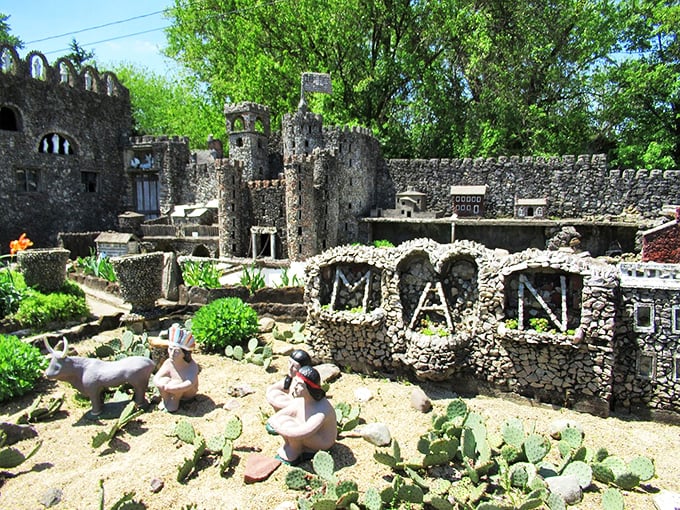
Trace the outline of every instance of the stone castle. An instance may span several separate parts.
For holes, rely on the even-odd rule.
[[[271,129],[269,108],[253,103],[226,104],[224,112],[228,135],[228,158],[219,140],[210,140],[207,151],[191,151],[186,137],[133,136],[128,92],[112,74],[85,67],[79,72],[64,58],[51,65],[36,51],[21,59],[13,47],[0,46],[0,149],[4,164],[0,186],[6,199],[0,206],[0,244],[3,250],[24,231],[39,246],[55,245],[59,239],[78,256],[99,232],[122,229],[138,237],[145,249],[224,258],[308,260],[306,299],[319,357],[364,370],[411,371],[422,378],[456,380],[479,388],[487,386],[602,413],[611,408],[642,409],[659,414],[680,412],[676,396],[680,388],[680,294],[676,291],[676,264],[604,264],[591,257],[639,250],[642,233],[654,226],[662,208],[680,202],[680,171],[610,169],[602,155],[419,160],[386,159],[371,132],[361,127],[329,127],[302,102],[295,112],[284,116],[280,133]],[[355,245],[379,239],[391,240],[398,248],[383,250]]]

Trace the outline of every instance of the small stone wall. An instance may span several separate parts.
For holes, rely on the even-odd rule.
[[[363,246],[346,246],[332,249],[308,261],[306,297],[309,313],[307,325],[316,357],[361,371],[412,374],[421,379],[438,380],[468,380],[467,386],[488,387],[517,393],[561,405],[568,405],[599,414],[608,414],[612,395],[617,278],[616,268],[573,253],[531,250],[511,255],[468,241],[440,244],[430,240],[422,239],[404,243],[396,248],[375,248]],[[530,327],[531,319],[543,319],[547,331],[539,332]],[[524,330],[515,329],[519,313],[524,317]],[[528,305],[518,309],[519,300]]]

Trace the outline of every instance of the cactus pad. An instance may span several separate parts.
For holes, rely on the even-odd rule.
[[[597,481],[607,484],[613,483],[615,477],[611,469],[606,465],[599,462],[591,464],[593,476]]]
[[[185,420],[179,420],[175,426],[174,433],[179,439],[189,444],[193,444],[196,434],[192,424]]]
[[[374,460],[391,468],[394,468],[397,464],[397,460],[390,454],[383,450],[376,450],[373,455]]]
[[[561,432],[561,440],[566,441],[571,447],[575,449],[580,447],[583,440],[583,436],[582,431],[575,427],[565,427]]]
[[[619,476],[628,471],[626,464],[621,458],[614,456],[607,456],[601,463],[610,468],[615,478]]]
[[[224,430],[224,434],[225,438],[233,441],[241,436],[242,430],[242,423],[241,419],[237,416],[233,416],[226,422]]]
[[[557,494],[551,492],[546,499],[546,503],[550,510],[566,510],[566,504],[563,498]]]
[[[315,454],[312,460],[312,465],[316,474],[323,479],[329,481],[333,480],[333,476],[335,468],[334,461],[331,455],[327,452],[322,450]]]
[[[206,443],[207,450],[212,453],[216,453],[221,452],[225,445],[226,440],[223,435],[217,435],[208,439]]]
[[[591,466],[581,461],[573,461],[567,465],[561,475],[572,475],[577,478],[581,489],[585,489],[591,485],[593,476]]]
[[[373,487],[369,487],[364,494],[363,503],[367,510],[382,510],[382,500],[379,492]]]
[[[357,503],[359,498],[359,494],[357,490],[352,490],[344,493],[338,497],[336,504],[337,508],[351,508]]]
[[[515,446],[511,444],[505,444],[501,449],[501,455],[505,461],[509,464],[513,464],[520,461],[524,459],[523,452]]]
[[[177,480],[179,483],[183,483],[189,475],[193,469],[195,465],[193,458],[186,458],[183,462],[178,468]]]
[[[653,462],[650,458],[643,456],[638,456],[630,461],[628,465],[630,471],[639,477],[640,481],[646,481],[651,479],[655,474],[655,467]]]
[[[525,435],[522,422],[519,419],[511,418],[504,423],[501,429],[502,436],[506,444],[509,444],[521,449],[525,439]]]
[[[638,486],[640,482],[640,478],[635,474],[631,472],[625,472],[615,477],[614,483],[615,485],[625,490],[630,490]]]
[[[307,484],[307,472],[299,468],[295,467],[290,469],[286,475],[285,479],[285,483],[288,488],[295,490],[300,490],[305,488]]]
[[[458,398],[458,399],[453,400],[448,404],[446,412],[447,420],[452,421],[456,420],[456,418],[462,418],[466,415],[468,410],[467,405],[462,399]]]
[[[404,484],[399,487],[398,492],[398,498],[406,502],[419,504],[423,502],[424,495],[422,489],[418,486],[414,484]]]
[[[451,502],[450,502],[445,498],[438,496],[434,496],[426,499],[426,503],[430,506],[436,510],[453,510],[453,506]]]
[[[528,436],[524,442],[523,446],[524,452],[528,461],[535,464],[543,460],[550,450],[550,444],[546,437],[535,433]]]
[[[615,488],[609,488],[604,491],[602,498],[602,508],[605,510],[624,510],[624,500],[623,496],[620,491]]]

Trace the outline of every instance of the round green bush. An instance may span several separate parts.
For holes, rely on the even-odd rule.
[[[193,317],[191,329],[196,341],[200,343],[204,349],[211,351],[219,351],[230,345],[237,345],[251,338],[258,330],[258,321],[257,312],[250,306],[237,297],[229,297],[216,300],[200,308]]]
[[[0,335],[0,403],[17,396],[23,395],[32,389],[37,381],[41,376],[48,363],[47,358],[41,354],[39,349],[29,344],[23,342],[15,336]]]

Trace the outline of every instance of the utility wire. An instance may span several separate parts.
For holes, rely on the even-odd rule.
[[[47,37],[40,39],[27,42],[26,45],[50,40],[58,38],[77,34],[123,23],[156,15],[166,11],[160,10],[162,11],[157,11],[147,14],[112,22],[65,33]],[[146,33],[159,29],[155,29],[145,32],[141,32],[137,34],[131,34],[127,36],[121,36],[120,38]],[[99,41],[103,43],[107,41]],[[93,45],[97,43],[89,43]]]
[[[98,41],[87,43],[79,44],[83,47],[87,47],[92,46],[103,43],[135,36],[149,33],[153,32],[167,28],[166,26],[139,32],[118,36]],[[67,48],[45,52],[43,54],[45,55],[63,52],[71,50],[71,47]]]

